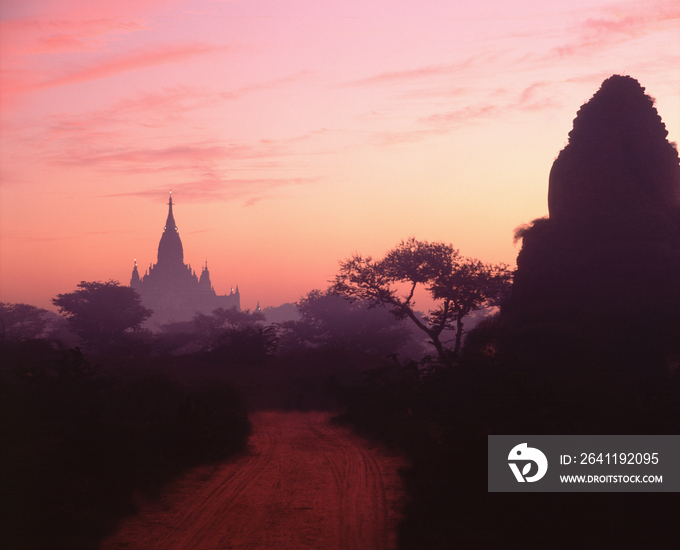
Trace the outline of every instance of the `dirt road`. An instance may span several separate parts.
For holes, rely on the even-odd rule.
[[[396,529],[402,492],[397,469],[404,464],[399,458],[375,448],[346,429],[329,424],[329,414],[318,412],[261,412],[252,416],[254,432],[246,455],[220,465],[198,468],[170,486],[158,500],[142,506],[140,514],[123,523],[118,532],[102,543],[101,550],[202,550],[225,549],[271,550],[388,550],[396,547]]]

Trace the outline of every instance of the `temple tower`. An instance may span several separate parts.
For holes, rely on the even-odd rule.
[[[169,209],[167,218],[163,233],[158,248],[158,267],[171,269],[176,268],[181,268],[183,265],[183,248],[176,223],[174,219],[172,206],[173,206],[171,195],[168,203]]]
[[[184,263],[183,247],[174,217],[172,195],[168,203],[168,214],[158,247],[157,263],[151,265],[144,276],[140,277],[136,259],[133,270],[130,285],[138,291],[145,306],[155,311],[147,323],[150,328],[155,328],[159,325],[175,321],[189,321],[198,313],[209,314],[219,307],[227,309],[234,308],[240,310],[240,292],[232,289],[229,294],[217,295],[212,285],[206,261],[199,278],[190,266]]]

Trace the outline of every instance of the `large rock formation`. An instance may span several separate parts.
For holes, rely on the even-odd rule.
[[[667,376],[680,358],[680,163],[676,146],[667,141],[667,131],[650,98],[634,78],[616,75],[606,79],[596,94],[578,112],[567,144],[553,164],[549,180],[549,217],[537,220],[517,231],[524,244],[519,254],[513,292],[501,315],[510,335],[506,336],[516,355],[531,364],[568,371],[588,364],[587,369],[602,368],[610,372],[637,371],[658,377]]]

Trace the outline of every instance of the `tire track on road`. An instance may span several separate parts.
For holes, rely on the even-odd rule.
[[[214,467],[202,467],[189,474],[169,488],[159,500],[144,506],[140,514],[121,525],[119,531],[102,544],[101,550],[210,550],[214,549],[285,550],[389,550],[396,547],[395,531],[399,518],[402,490],[397,468],[405,464],[400,458],[376,448],[344,428],[329,424],[329,413],[313,412],[269,412],[252,415],[253,430],[248,453]]]
[[[212,483],[208,495],[186,512],[168,537],[158,541],[158,549],[173,548],[191,549],[201,548],[206,544],[210,544],[216,533],[221,530],[222,519],[234,514],[233,508],[237,506],[240,496],[271,462],[275,453],[275,441],[269,430],[263,430],[257,433],[258,441],[256,446],[251,445],[250,454],[247,459],[239,464],[239,468],[229,468],[227,476],[221,476]],[[248,517],[246,523],[233,521],[233,535],[237,538],[242,538],[253,517]]]

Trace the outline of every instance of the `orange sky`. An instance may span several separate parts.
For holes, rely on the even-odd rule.
[[[88,0],[2,1],[0,18],[0,300],[50,307],[50,297],[74,290],[79,281],[116,279],[128,284],[135,257],[143,271],[155,259],[171,189],[186,262],[198,269],[206,259],[218,294],[239,285],[244,309],[292,302],[313,288],[325,288],[341,260],[356,252],[378,257],[406,237],[453,243],[465,255],[514,265],[513,228],[546,214],[547,177],[552,162],[565,143],[577,110],[612,73],[636,77],[653,97],[672,141],[680,140],[680,6],[676,0],[613,2],[594,0],[549,1],[351,0],[138,0],[101,2]]]

